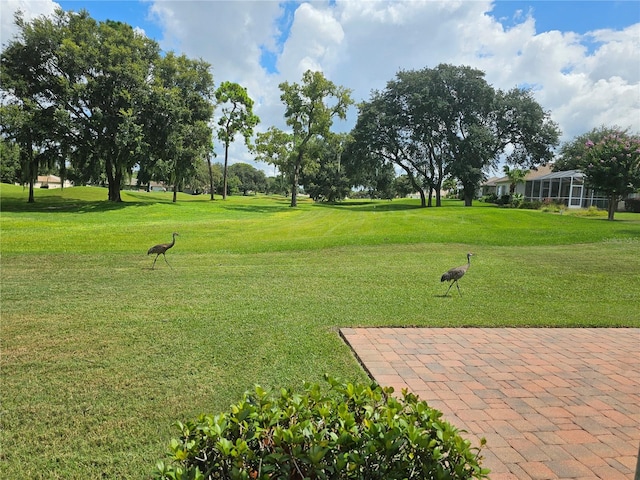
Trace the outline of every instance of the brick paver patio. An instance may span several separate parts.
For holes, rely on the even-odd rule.
[[[444,413],[447,420],[468,432],[465,436],[477,447],[482,436],[488,444],[483,448],[484,466],[491,469],[491,480],[523,479],[633,479],[640,442],[640,329],[603,329],[429,328],[342,328],[341,333],[369,374],[381,385],[392,386],[398,391],[407,388]]]

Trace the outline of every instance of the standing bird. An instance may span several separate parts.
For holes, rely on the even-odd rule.
[[[166,259],[165,255],[166,251],[174,246],[175,242],[175,237],[180,235],[174,231],[173,235],[173,239],[171,243],[159,244],[152,247],[148,250],[148,255],[152,254],[156,254],[156,258],[155,258],[152,266],[152,270],[154,269],[156,261],[160,254],[162,254],[164,258],[166,263],[172,268]]]
[[[467,263],[461,266],[453,268],[444,273],[441,278],[441,282],[447,281],[451,281],[449,288],[444,296],[447,296],[450,290],[454,283],[455,283],[459,293],[461,297],[460,288],[459,290],[458,280],[463,277],[466,272],[470,266],[470,257],[474,255],[471,253],[467,253],[467,259],[468,259]]]

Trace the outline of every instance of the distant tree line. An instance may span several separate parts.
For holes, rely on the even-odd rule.
[[[226,81],[214,92],[210,65],[204,61],[161,52],[156,42],[138,33],[129,25],[113,21],[97,22],[84,11],[76,13],[58,9],[52,18],[43,16],[26,23],[19,12],[14,19],[21,32],[2,51],[0,76],[2,97],[1,116],[2,152],[8,155],[2,163],[2,180],[12,178],[30,186],[29,201],[33,201],[33,186],[40,170],[57,171],[61,177],[77,184],[104,184],[108,186],[108,200],[121,201],[120,191],[135,169],[137,181],[146,184],[153,181],[167,183],[176,192],[196,182],[199,169],[212,152],[212,116],[216,106],[222,106],[221,129],[215,133],[227,148],[237,132],[248,135],[258,120],[251,112],[251,103],[243,87]],[[209,161],[209,186],[213,190],[213,169]],[[223,181],[228,176],[225,162]],[[227,110],[226,103],[234,105]]]
[[[333,201],[343,199],[352,187],[358,187],[384,198],[391,193],[398,171],[402,172],[402,181],[408,183],[411,191],[420,194],[422,206],[431,206],[433,197],[437,206],[441,204],[440,193],[446,181],[454,179],[461,184],[465,205],[471,205],[474,196],[488,169],[496,166],[502,157],[511,165],[532,166],[551,161],[561,132],[528,90],[515,88],[507,92],[496,90],[485,81],[483,72],[469,67],[441,64],[437,68],[398,72],[394,80],[389,81],[385,90],[372,92],[370,100],[358,104],[359,115],[355,126],[348,135],[339,135],[330,131],[334,118],[344,118],[347,107],[353,103],[349,90],[335,85],[317,72],[305,72],[302,85],[285,83],[280,85],[286,110],[285,118],[292,131],[286,132],[273,127],[257,136],[256,148],[259,160],[278,166],[291,183],[293,207],[298,184],[303,184],[307,193],[315,199]]]
[[[29,201],[33,201],[33,184],[40,170],[54,171],[77,184],[103,184],[108,186],[108,200],[121,201],[120,191],[133,174],[139,183],[162,182],[177,191],[184,190],[222,195],[260,191],[288,194],[294,207],[301,189],[316,201],[338,201],[357,192],[379,198],[389,198],[409,192],[418,192],[422,206],[440,205],[443,184],[461,185],[464,201],[469,206],[487,171],[504,159],[511,165],[526,168],[551,161],[561,132],[527,89],[497,90],[487,83],[483,72],[469,67],[442,64],[434,68],[398,72],[382,91],[373,91],[369,100],[359,103],[357,122],[351,132],[338,134],[331,130],[336,119],[345,119],[348,108],[354,103],[350,90],[327,80],[321,72],[306,71],[300,83],[283,82],[280,87],[288,131],[271,127],[251,139],[260,119],[252,113],[253,103],[242,86],[223,81],[216,91],[208,63],[160,51],[158,44],[125,24],[111,21],[95,22],[85,10],[77,13],[58,10],[53,17],[40,17],[27,23],[19,14],[15,17],[20,34],[9,42],[1,56],[1,179],[13,178],[30,185]],[[276,167],[273,178],[245,163],[229,163],[229,145],[240,135],[258,160]],[[224,149],[224,164],[212,163],[214,137]],[[216,107],[221,112],[215,128],[212,121]]]

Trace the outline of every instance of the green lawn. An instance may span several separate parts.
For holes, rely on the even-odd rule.
[[[36,191],[36,204],[27,204],[23,188],[1,185],[1,328],[2,408],[0,477],[29,479],[148,478],[175,433],[172,422],[224,410],[257,382],[265,387],[300,386],[304,380],[320,382],[324,373],[350,380],[365,379],[365,374],[337,333],[341,326],[640,326],[640,214],[616,213],[616,220],[499,208],[479,203],[467,209],[459,201],[446,201],[442,208],[420,209],[417,199],[320,205],[304,200],[293,210],[285,197],[231,197],[226,201],[180,195],[178,204],[171,203],[171,194],[124,192],[124,204],[109,204],[104,189],[87,187]],[[441,273],[465,262],[468,250],[475,253],[470,270],[459,283],[464,296],[442,296],[448,286],[439,282]],[[172,231],[180,232],[175,247],[166,254],[173,270],[160,257],[153,271],[146,250],[153,244],[170,241]]]

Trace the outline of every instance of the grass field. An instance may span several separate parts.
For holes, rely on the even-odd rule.
[[[420,209],[417,199],[320,205],[303,200],[298,208],[290,209],[286,197],[231,197],[226,201],[180,195],[178,204],[171,203],[171,194],[124,192],[122,205],[107,203],[105,189],[86,187],[36,191],[36,204],[27,204],[24,189],[2,184],[0,221],[1,259],[1,348],[2,388],[0,478],[58,479],[149,478],[156,460],[163,458],[176,421],[224,410],[257,382],[265,387],[300,386],[304,380],[320,382],[324,373],[352,381],[367,377],[338,335],[338,328],[353,326],[640,326],[640,214],[616,213],[616,220],[497,208],[479,203],[467,209],[459,201],[446,201],[442,208]],[[438,280],[445,270],[465,262],[467,250],[475,253],[469,273],[459,282],[463,295],[442,296],[447,287]],[[154,271],[145,251],[153,244],[170,241],[173,230],[181,234],[167,256],[173,270],[160,257]]]

